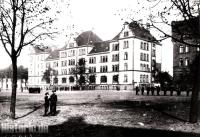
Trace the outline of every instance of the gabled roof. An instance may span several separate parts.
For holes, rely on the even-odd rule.
[[[92,54],[105,52],[109,51],[109,41],[104,41],[100,42],[94,43],[94,47],[93,48],[90,52],[89,54]]]
[[[86,31],[82,33],[76,38],[76,42],[78,46],[87,45],[92,43],[90,42],[94,43],[102,41],[102,39],[94,33],[91,31]]]
[[[129,28],[133,33],[136,37],[143,39],[147,41],[149,41],[153,42],[158,43],[158,42],[155,37],[151,34],[149,30],[145,29],[145,28],[135,21],[134,21],[130,23],[126,23],[129,25]],[[115,36],[112,40],[118,40],[120,36],[120,34],[122,31],[120,33]]]
[[[48,57],[47,56],[46,60],[52,60],[60,58],[59,57],[59,53],[60,49],[59,49],[52,51]]]

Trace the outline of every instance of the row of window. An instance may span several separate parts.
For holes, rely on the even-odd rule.
[[[145,42],[141,42],[140,47],[140,49],[145,50],[147,50],[148,52],[149,48],[149,43]]]
[[[183,45],[179,46],[179,53],[188,53],[189,51],[189,47],[187,46],[181,46]]]
[[[147,61],[148,63],[149,59],[149,54],[145,53],[140,53],[140,60],[143,61]]]
[[[140,75],[140,82],[143,83],[149,83],[149,76],[147,75]]]
[[[145,71],[149,71],[150,69],[148,64],[142,64],[141,62],[140,66],[140,70]]]
[[[188,66],[190,62],[189,58],[179,58],[179,66]]]

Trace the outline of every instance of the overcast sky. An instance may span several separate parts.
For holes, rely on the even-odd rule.
[[[92,30],[99,36],[104,40],[108,40],[112,38],[119,33],[122,28],[125,21],[130,21],[130,18],[134,18],[136,20],[143,19],[144,23],[149,13],[149,10],[144,11],[145,4],[144,0],[71,0],[69,6],[63,2],[66,0],[60,0],[60,5],[59,5],[61,13],[59,14],[58,19],[57,25],[60,31],[60,35],[52,43],[52,41],[48,43],[49,46],[54,45],[60,47],[64,46],[67,41],[67,37],[72,32],[76,32],[80,33],[83,31]],[[162,59],[163,63],[162,66],[162,70],[169,71],[172,75],[172,63],[173,53],[171,40],[170,39],[162,43],[163,45]],[[0,69],[8,66],[11,62],[8,56],[2,47],[0,47]],[[28,48],[25,48],[24,51],[20,57],[17,64],[21,65],[28,66],[28,60],[29,62],[28,53]],[[158,35],[155,33],[154,31],[154,35]]]

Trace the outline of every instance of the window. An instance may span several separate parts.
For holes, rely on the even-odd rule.
[[[129,46],[129,42],[128,41],[124,41],[124,47],[122,48],[128,48]]]
[[[126,63],[124,63],[124,70],[128,70],[128,64]]]
[[[144,44],[145,43],[141,42],[140,47],[140,49],[144,49]]]
[[[127,31],[125,32],[124,33],[124,37],[128,37],[129,36],[129,32]]]
[[[118,51],[119,49],[119,44],[112,44],[112,50],[114,51]]]
[[[106,56],[101,56],[100,58],[100,62],[103,63],[108,61],[108,57]]]
[[[79,55],[85,55],[86,53],[85,54],[85,49],[79,49]]]
[[[143,61],[149,61],[149,54],[144,53],[140,53],[140,60]]]
[[[119,64],[115,65],[112,65],[112,71],[114,72],[118,72],[119,70]]]
[[[141,42],[140,47],[140,49],[145,50],[147,50],[148,52],[149,48],[149,43],[145,42]]]
[[[183,62],[184,63],[182,58],[180,58],[179,61],[179,66],[183,66]]]
[[[124,74],[124,82],[128,82],[128,75],[126,74]]]
[[[118,83],[119,77],[119,75],[113,75],[113,83]]]
[[[183,53],[184,51],[184,46],[180,46],[179,49],[179,53]]]
[[[189,64],[189,59],[187,58],[185,58],[185,66],[188,66]]]
[[[106,83],[107,81],[107,77],[105,76],[101,76],[101,81],[102,83]]]
[[[185,48],[185,53],[188,53],[189,51],[189,47],[187,45]]]
[[[75,56],[75,50],[70,50],[68,54],[69,57],[74,56]]]
[[[62,78],[62,83],[66,83],[66,78]]]
[[[75,59],[72,59],[68,61],[68,65],[70,66],[71,65],[75,65]]]
[[[96,67],[89,67],[89,73],[95,73],[96,71]]]
[[[67,69],[62,69],[61,72],[62,75],[66,75],[67,73]]]
[[[70,47],[74,47],[74,43],[69,43],[69,47],[72,48]]]
[[[61,52],[61,58],[63,58],[67,57],[67,52]]]
[[[154,48],[152,51],[152,57],[155,57],[156,55],[156,50]]]
[[[107,72],[107,66],[100,66],[100,72]]]
[[[91,75],[90,77],[89,75],[89,79],[90,83],[95,83],[96,82],[96,78],[95,75]]]
[[[63,61],[61,61],[61,65],[62,67],[67,66],[67,60]]]
[[[74,77],[72,76],[69,77],[69,81],[70,83],[74,82]]]
[[[89,64],[95,64],[96,62],[96,57],[90,57],[89,60]]]
[[[128,53],[126,51],[124,54],[124,60],[128,60]]]
[[[113,63],[115,61],[119,61],[119,54],[114,54],[113,53],[112,58]]]
[[[56,85],[58,82],[58,78],[56,76],[53,80],[53,81]]]

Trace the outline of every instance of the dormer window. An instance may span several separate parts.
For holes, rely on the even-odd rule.
[[[71,48],[74,47],[74,43],[69,43],[69,47]]]
[[[125,32],[124,33],[124,37],[128,37],[129,36],[129,32],[127,31]]]

